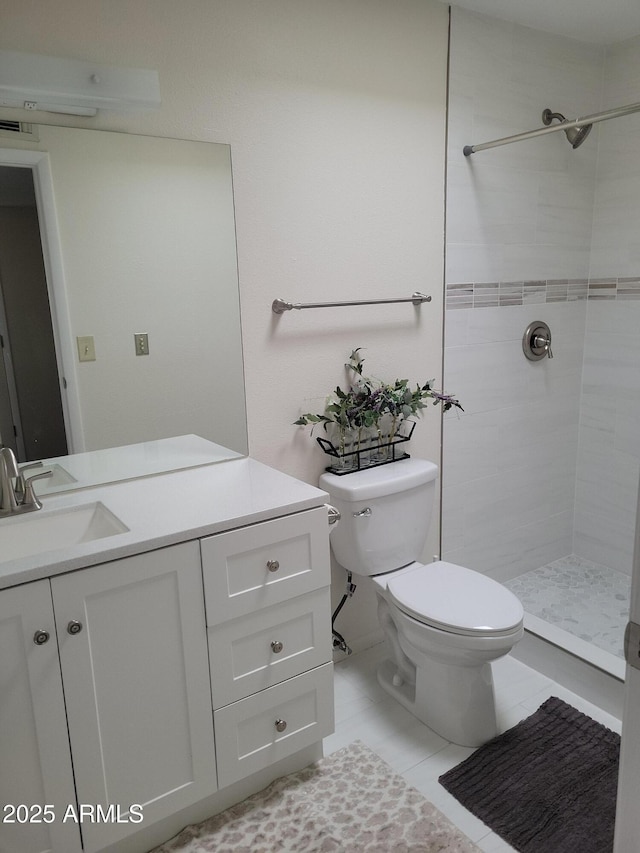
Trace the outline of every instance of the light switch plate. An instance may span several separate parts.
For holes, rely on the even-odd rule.
[[[149,354],[148,337],[148,333],[137,333],[134,335],[135,343],[135,351],[137,356]]]
[[[80,362],[95,361],[96,359],[94,337],[92,336],[77,336],[77,341],[78,357]]]

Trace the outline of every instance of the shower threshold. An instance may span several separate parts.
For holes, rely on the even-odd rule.
[[[522,600],[525,611],[525,636],[512,652],[514,656],[614,715],[620,717],[626,664],[622,655],[623,636],[628,614],[630,577],[575,555],[569,555],[504,583]]]
[[[524,623],[525,631],[523,638],[510,653],[516,659],[618,718],[622,719],[624,696],[625,662],[617,656],[602,650],[532,615],[525,613]]]
[[[581,660],[621,681],[625,679],[625,663],[624,659],[602,649],[532,614],[525,613],[524,625],[527,632],[561,649],[565,652]]]

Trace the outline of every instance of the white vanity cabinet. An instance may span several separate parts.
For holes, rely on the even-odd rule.
[[[3,811],[0,817],[0,850],[4,853],[43,853],[50,851],[81,852],[79,825],[61,820],[68,805],[76,803],[49,580],[39,580],[0,592],[0,805]]]
[[[327,510],[323,507],[205,538],[201,542],[219,782],[220,787],[227,786],[317,741],[334,730]]]
[[[2,526],[0,535],[0,807],[9,806],[0,817],[0,853],[145,853],[190,823],[196,823],[258,791],[278,776],[297,770],[320,757],[322,738],[333,731],[333,698],[328,519],[324,493],[250,460],[240,461],[128,482],[52,500],[49,515],[102,501],[116,517],[125,519],[128,532],[2,564]]]
[[[52,590],[78,803],[114,806],[117,812],[103,822],[82,821],[84,851],[97,851],[140,828],[128,807],[140,805],[145,826],[212,794],[217,788],[214,742],[207,670],[207,656],[199,547],[197,542],[189,542],[51,578]]]
[[[80,832],[85,853],[98,850],[217,791],[217,784],[199,548],[197,540],[5,590],[0,596],[0,689],[0,787],[3,803],[51,805],[54,823],[0,822],[1,853],[73,853],[80,850]],[[101,805],[104,818],[95,810]]]

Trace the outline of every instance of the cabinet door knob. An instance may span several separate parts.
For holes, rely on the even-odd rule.
[[[287,726],[287,722],[281,719],[277,719],[275,722],[275,727],[278,732],[284,732]]]
[[[75,635],[81,632],[83,627],[79,621],[75,620],[71,620],[67,626],[67,630],[70,635]]]
[[[279,641],[272,641],[271,644],[272,651],[276,654],[279,654],[283,649],[283,643]]]
[[[280,566],[279,561],[277,560],[268,560],[267,563],[267,567],[270,572],[275,572],[279,570]]]
[[[37,630],[34,635],[33,640],[36,645],[42,645],[49,641],[50,635],[46,630]]]

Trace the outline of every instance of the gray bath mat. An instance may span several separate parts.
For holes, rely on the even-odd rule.
[[[613,841],[620,739],[618,735],[556,697],[551,697],[534,714],[478,749],[467,759],[440,777],[439,782],[470,811],[521,853],[607,853],[613,849]]]

